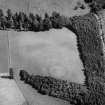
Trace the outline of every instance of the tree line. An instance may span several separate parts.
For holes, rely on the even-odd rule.
[[[13,30],[24,31],[36,31],[34,32],[48,30],[52,28],[62,28],[66,23],[67,25],[67,19],[65,19],[66,17],[61,15],[58,13],[54,11],[50,17],[47,12],[46,14],[45,12],[44,18],[43,18],[39,15],[38,14],[34,15],[33,13],[29,13],[27,16],[24,12],[20,12],[12,13],[11,9],[9,9],[6,11],[6,15],[5,16],[2,9],[0,9],[0,30],[15,29]]]
[[[68,25],[70,26],[71,22],[74,17],[72,17],[72,19],[68,17],[61,15],[57,12],[56,11],[52,12],[53,13],[49,16],[48,12],[47,14],[46,12],[43,19],[40,15],[36,14],[30,13],[27,15],[26,13],[22,12],[23,11],[13,13],[11,10],[12,9],[8,9],[5,15],[2,9],[0,9],[0,30],[15,29],[13,30],[24,31],[35,31],[35,32],[48,30],[52,28],[61,28]],[[97,11],[104,9],[105,9],[105,0],[84,0],[85,2],[86,3],[87,3],[90,8],[90,12],[97,13]]]

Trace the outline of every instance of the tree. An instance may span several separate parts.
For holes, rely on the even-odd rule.
[[[3,11],[4,10],[0,9],[0,29],[2,29],[2,17],[4,16]]]
[[[35,17],[32,12],[31,14],[30,12],[29,17],[29,28],[32,32],[34,29],[33,30],[34,27],[34,23]]]
[[[30,12],[29,17],[30,21],[33,22],[35,18],[35,17],[32,12],[31,14]]]
[[[74,6],[74,10],[76,10],[80,8],[81,9],[85,9],[86,8],[84,4],[79,1],[78,1],[75,7]]]
[[[9,68],[10,79],[13,79],[14,77],[14,73],[13,68]]]
[[[84,0],[86,4],[87,3],[90,3],[94,0]]]
[[[2,30],[6,29],[6,18],[5,17],[2,9],[0,9],[0,29],[4,29]]]
[[[6,15],[7,23],[7,28],[13,28],[13,14],[10,8],[9,10],[8,8],[7,13],[7,17]]]
[[[24,17],[25,19],[24,15],[25,17],[24,12],[19,12],[18,20],[19,26],[19,30],[24,30]]]
[[[39,31],[43,31],[44,30],[43,21],[42,16],[39,22]]]
[[[85,2],[86,3],[87,3],[90,8],[90,11],[96,13],[96,12],[101,10],[104,9],[105,9],[105,0],[84,0]]]
[[[59,13],[58,13],[54,11],[52,14],[52,16],[50,18],[52,23],[52,27],[55,28],[62,28],[63,24],[62,19]]]
[[[40,24],[38,20],[37,21],[36,16],[33,23],[33,31],[37,32],[38,31],[39,31]]]
[[[2,9],[0,9],[0,29],[6,30],[4,29],[6,29],[6,25],[7,21],[6,22],[6,17],[5,17]]]
[[[7,11],[7,15],[8,19],[11,19],[13,15],[11,9],[8,9]]]
[[[7,20],[5,16],[2,16],[0,19],[1,25],[1,29],[6,30],[7,26],[6,28]]]
[[[23,27],[25,31],[28,31],[29,29],[29,19],[27,15],[25,13],[24,16],[24,23]]]
[[[41,18],[42,20],[41,15],[40,17],[37,13],[35,16],[38,21],[40,22]]]
[[[17,11],[14,15],[13,13],[13,28],[16,29],[18,28],[18,14]]]
[[[0,11],[0,17],[4,16],[3,10],[1,8]]]
[[[52,23],[48,14],[46,12],[45,14],[45,18],[44,16],[43,24],[44,30],[48,30],[52,28]]]
[[[39,25],[38,29],[39,31],[43,31],[44,29],[43,25],[43,21],[42,17],[37,14],[36,13],[36,17],[35,15],[37,21],[38,21],[39,24],[38,27]]]

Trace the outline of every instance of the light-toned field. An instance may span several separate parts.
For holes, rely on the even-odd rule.
[[[15,81],[14,80],[4,79],[0,78],[0,105],[24,105],[22,104],[26,105],[28,105],[24,103],[26,103],[26,101],[23,95],[19,89]]]
[[[65,28],[57,30],[53,29],[49,31],[43,32],[33,33],[35,32],[8,32],[9,38],[10,53],[9,53],[11,57],[10,58],[10,65],[16,70],[23,69],[27,70],[30,74],[34,73],[36,76],[37,74],[51,76],[57,78],[79,83],[84,83],[84,75],[82,71],[83,67],[83,65],[80,59],[78,50],[77,43],[76,35],[70,31]]]

